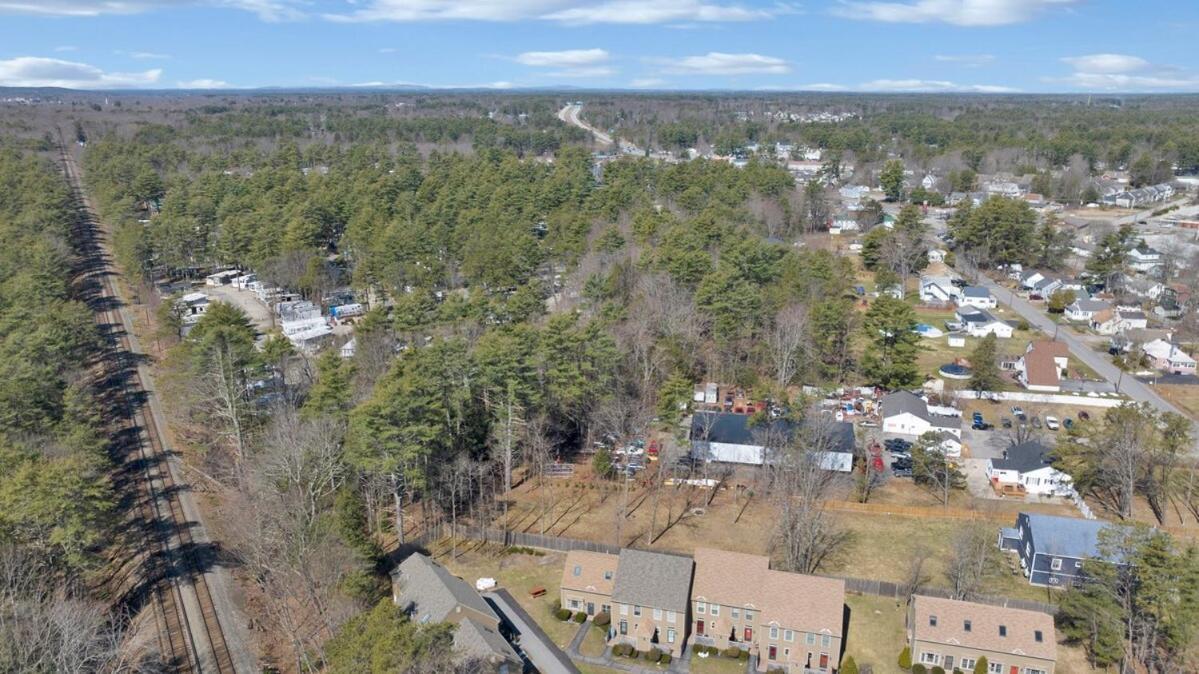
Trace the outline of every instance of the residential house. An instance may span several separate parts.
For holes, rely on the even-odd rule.
[[[735,647],[757,655],[757,672],[782,671],[804,674],[833,671],[838,667],[842,648],[844,617],[844,581],[773,570],[765,556],[700,548],[695,551],[695,574],[692,590],[693,637],[695,642],[722,648]]]
[[[1147,328],[1147,315],[1138,308],[1121,306],[1113,310],[1102,311],[1095,314],[1090,321],[1090,327],[1102,335],[1114,335],[1129,330]]]
[[[1026,270],[1020,275],[1019,279],[1021,287],[1026,290],[1031,290],[1041,281],[1048,277],[1040,271],[1032,270]]]
[[[1128,252],[1128,265],[1133,269],[1142,272],[1150,272],[1159,267],[1162,263],[1162,257],[1160,252],[1142,242],[1137,246]]]
[[[691,457],[708,461],[761,465],[772,462],[774,458],[768,453],[768,445],[804,432],[804,426],[784,419],[774,419],[751,426],[751,415],[723,412],[700,411],[693,414],[691,424]],[[852,423],[820,420],[807,434],[822,433],[821,463],[826,469],[847,472],[852,469],[852,459],[856,442]]]
[[[990,196],[1001,196],[1011,198],[1019,197],[1023,191],[1019,185],[1015,182],[1005,181],[993,181],[983,184],[983,190]]]
[[[880,400],[883,433],[919,437],[931,431],[947,432],[956,437],[961,438],[961,418],[957,417],[930,413],[926,401],[907,391],[896,391],[885,396]]]
[[[621,549],[611,597],[612,615],[610,643],[629,643],[641,652],[657,647],[677,658],[681,656],[688,634],[688,612],[693,566],[693,560],[688,557],[630,549]]]
[[[927,253],[927,258],[930,263],[944,263],[947,255],[948,251],[938,248],[932,248]]]
[[[590,618],[602,613],[611,613],[611,597],[615,582],[615,576],[619,562],[619,556],[610,554],[578,550],[567,552],[560,589],[560,605],[574,612],[583,612]]]
[[[946,276],[923,275],[920,279],[920,286],[919,295],[922,302],[927,303],[948,303],[957,300],[960,296],[960,292],[957,286],[953,285],[951,278]]]
[[[1162,339],[1168,342],[1172,341],[1173,334],[1170,330],[1160,329],[1147,329],[1129,329],[1115,334],[1109,341],[1109,348],[1122,353],[1127,353],[1157,339]]]
[[[1065,289],[1062,279],[1050,276],[1043,277],[1033,284],[1030,289],[1030,296],[1038,296],[1046,299],[1058,290]]]
[[[1068,368],[1069,350],[1065,343],[1048,340],[1038,340],[1029,343],[1024,354],[1016,362],[1015,368],[1017,380],[1029,390],[1047,392],[1060,392],[1062,372]]]
[[[957,320],[962,324],[966,333],[971,336],[980,338],[992,334],[1001,339],[1007,339],[1013,336],[1014,328],[1005,321],[1000,320],[984,309],[971,306],[959,306],[956,315]]]
[[[1145,355],[1150,361],[1153,367],[1163,372],[1175,374],[1196,374],[1196,360],[1176,345],[1163,339],[1156,339],[1145,344],[1142,348]]]
[[[1076,584],[1082,580],[1083,562],[1089,559],[1113,562],[1116,558],[1106,556],[1099,550],[1100,532],[1115,525],[1098,520],[1020,512],[1014,527],[1001,529],[1000,548],[1018,553],[1022,570],[1032,585],[1061,587]]]
[[[992,309],[997,307],[997,300],[986,287],[980,286],[965,286],[960,290],[961,296],[957,301],[960,306],[970,306],[985,309]]]
[[[989,458],[986,473],[991,482],[1000,485],[1020,485],[1028,494],[1046,496],[1069,496],[1074,493],[1072,476],[1051,466],[1052,451],[1039,441],[1031,440],[1004,449],[1003,458]]]
[[[994,674],[1054,674],[1056,659],[1056,635],[1053,616],[1047,613],[971,602],[917,595],[910,602],[907,618],[907,627],[912,663],[919,663],[927,669],[938,667],[947,672],[972,672],[978,661],[984,657],[988,664],[988,671]]]
[[[1065,308],[1064,316],[1068,320],[1075,322],[1082,322],[1089,323],[1096,313],[1111,309],[1111,305],[1107,302],[1101,300],[1089,298],[1081,298],[1076,300]]]
[[[393,602],[403,610],[413,621],[421,624],[446,622],[454,624],[454,650],[462,658],[487,662],[495,672],[521,672],[523,662],[501,632],[499,617],[491,607],[472,587],[426,555],[413,552],[392,573]]]

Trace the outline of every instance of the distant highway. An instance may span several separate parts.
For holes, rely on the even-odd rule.
[[[637,155],[645,154],[640,148],[631,142],[621,140],[618,144],[610,134],[604,132],[589,124],[580,117],[582,106],[572,103],[567,105],[559,111],[558,118],[565,123],[575,126],[591,133],[600,144],[609,146],[619,144],[620,149],[624,154]]]

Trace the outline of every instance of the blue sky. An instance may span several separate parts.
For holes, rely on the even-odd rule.
[[[559,86],[684,89],[1038,92],[1199,92],[1199,50],[1192,45],[1199,26],[1199,1],[1187,0],[812,0],[797,2],[754,0],[165,0],[0,0],[0,86],[61,86],[90,89],[338,86],[416,84],[443,87],[536,87]]]

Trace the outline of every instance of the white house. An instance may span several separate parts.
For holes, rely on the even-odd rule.
[[[1064,318],[1073,322],[1084,322],[1088,323],[1092,320],[1096,313],[1111,309],[1111,305],[1105,301],[1088,298],[1085,298],[1076,300],[1065,308]]]
[[[898,391],[882,397],[881,404],[882,432],[915,437],[919,437],[930,431],[945,432],[957,438],[961,438],[961,421],[960,417],[942,415],[929,413],[927,402],[908,391]]]
[[[1029,343],[1024,354],[1016,362],[1016,379],[1029,390],[1047,392],[1059,392],[1061,388],[1061,372],[1068,368],[1069,349],[1063,342],[1040,340]]]
[[[1120,306],[1113,310],[1109,310],[1096,313],[1093,317],[1090,324],[1099,334],[1109,336],[1130,330],[1142,330],[1147,328],[1148,322],[1145,312],[1135,307]]]
[[[928,250],[927,257],[929,262],[944,263],[947,254],[947,250],[936,248]]]
[[[1128,252],[1128,258],[1129,266],[1133,269],[1143,272],[1150,272],[1162,264],[1162,258],[1161,253],[1143,243]]]
[[[1029,441],[1009,447],[1004,452],[1004,458],[989,458],[986,473],[991,482],[1001,485],[1022,485],[1029,495],[1070,497],[1074,492],[1071,475],[1051,466],[1051,450],[1037,441]]]
[[[1188,354],[1184,352],[1176,345],[1160,338],[1147,343],[1142,347],[1145,354],[1150,360],[1155,368],[1164,372],[1176,374],[1195,374],[1197,369],[1196,360]]]
[[[1014,329],[1010,324],[996,318],[986,310],[970,306],[959,308],[956,313],[958,321],[963,325],[966,333],[972,336],[981,338],[991,334],[1001,339],[1007,339],[1013,337]]]
[[[976,307],[982,309],[991,309],[997,307],[997,300],[986,287],[980,286],[966,286],[960,290],[960,296],[957,301],[960,306],[967,306]]]
[[[1046,275],[1036,270],[1023,271],[1019,278],[1021,287],[1027,290],[1032,290],[1036,285],[1038,283],[1046,278]]]
[[[960,292],[949,277],[925,275],[920,277],[920,290],[919,295],[922,302],[929,303],[948,303],[955,300],[960,296]]]

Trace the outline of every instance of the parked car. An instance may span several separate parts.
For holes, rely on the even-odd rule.
[[[1005,417],[1001,419],[1001,424],[1004,429],[1009,429],[1013,427],[1012,420],[1009,418]]]
[[[1021,406],[1014,406],[1010,409],[1012,413],[1015,417],[1020,418],[1024,416],[1024,412]]]
[[[912,469],[910,464],[904,465],[898,465],[893,462],[891,468],[892,473],[895,477],[902,478],[908,478],[912,477]]]
[[[1047,415],[1045,419],[1045,425],[1048,430],[1053,431],[1057,431],[1060,427],[1059,421],[1056,417],[1051,415]]]

